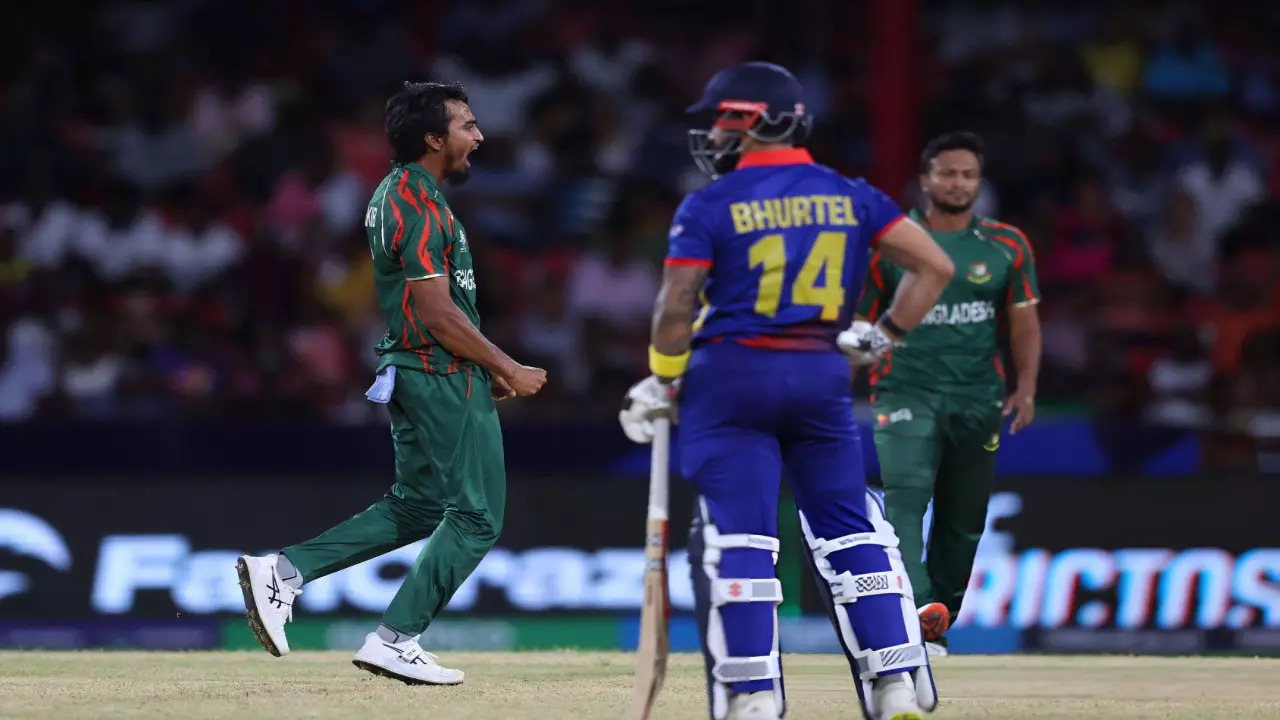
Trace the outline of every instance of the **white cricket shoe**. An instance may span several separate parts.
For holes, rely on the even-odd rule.
[[[769,690],[733,695],[729,700],[729,707],[726,720],[779,720],[780,716],[773,691]]]
[[[290,650],[284,627],[285,623],[292,620],[292,606],[295,599],[302,591],[286,584],[277,573],[277,555],[258,557],[246,555],[239,558],[236,565],[239,582],[243,593],[248,623],[255,636],[267,652],[277,657],[288,654]]]
[[[356,652],[353,664],[366,671],[410,684],[453,685],[462,684],[465,674],[460,670],[445,668],[437,664],[437,656],[422,649],[416,636],[397,643],[388,643],[375,633],[367,634],[364,645]]]
[[[930,657],[943,657],[949,655],[949,650],[944,646],[938,643],[932,642],[926,642],[925,647],[927,652]]]
[[[899,673],[876,679],[873,683],[873,691],[875,698],[875,706],[879,712],[876,720],[924,720],[924,711],[920,708],[913,683],[907,674]]]

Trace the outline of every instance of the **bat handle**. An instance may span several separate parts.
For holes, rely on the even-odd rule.
[[[648,518],[654,519],[668,520],[668,497],[670,450],[670,436],[671,422],[669,418],[662,417],[654,420],[654,437],[652,442]]]

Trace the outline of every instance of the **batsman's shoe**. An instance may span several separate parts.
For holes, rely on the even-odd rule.
[[[936,642],[926,642],[925,645],[926,650],[929,657],[944,657],[950,655],[946,645]]]
[[[921,625],[923,639],[927,642],[935,641],[942,637],[950,627],[950,613],[943,603],[934,602],[918,608],[918,614]]]
[[[288,654],[290,650],[284,627],[285,623],[291,621],[293,602],[302,591],[294,588],[282,581],[277,571],[277,555],[258,557],[245,555],[238,559],[236,567],[244,598],[248,623],[255,636],[267,652],[277,657]]]
[[[730,698],[726,720],[779,720],[780,716],[773,691],[758,691],[760,692],[744,693],[735,695]]]
[[[875,679],[873,687],[875,698],[875,706],[878,710],[877,720],[924,720],[924,712],[920,707],[914,687],[909,676],[903,672]]]
[[[460,670],[445,668],[439,665],[435,655],[422,649],[416,636],[398,643],[388,643],[373,632],[366,636],[365,644],[356,652],[353,664],[371,673],[413,685],[457,685],[464,681],[464,673]]]

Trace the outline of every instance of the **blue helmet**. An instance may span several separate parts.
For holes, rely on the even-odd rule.
[[[689,114],[714,112],[715,119],[711,129],[694,129],[689,131],[690,152],[699,168],[714,178],[734,169],[741,155],[741,137],[744,133],[758,141],[770,143],[790,141],[797,145],[805,142],[813,119],[805,111],[801,84],[787,69],[775,64],[763,62],[746,62],[720,71],[706,85],[700,100],[686,109]]]

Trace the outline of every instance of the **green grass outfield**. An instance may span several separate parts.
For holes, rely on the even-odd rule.
[[[633,657],[629,654],[589,652],[445,653],[443,663],[468,672],[466,684],[455,687],[410,687],[366,674],[352,666],[347,652],[299,652],[279,660],[260,652],[78,652],[0,652],[0,718],[319,718],[541,719],[624,718],[630,692]],[[1210,718],[1280,718],[1280,660],[1243,658],[1171,658],[1096,656],[967,655],[937,659],[934,666],[943,702],[934,718],[1158,718],[1162,720],[1206,720]],[[843,657],[826,655],[786,655],[789,720],[861,718]],[[706,719],[700,656],[676,653],[654,719]]]

